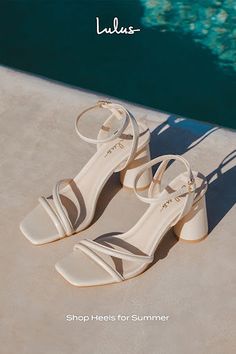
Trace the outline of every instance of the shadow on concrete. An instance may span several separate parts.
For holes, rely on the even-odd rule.
[[[171,115],[151,133],[151,158],[166,154],[176,154],[181,155],[194,148],[211,134],[220,128],[211,124],[207,124],[193,120],[186,119]],[[236,164],[232,161],[236,162],[236,149],[226,156],[216,169],[214,170],[206,177],[209,184],[208,190],[206,194],[207,207],[209,223],[209,234],[217,225],[234,205],[236,201],[236,193],[234,190],[234,184],[236,180]],[[171,248],[173,245],[172,240],[170,244]],[[165,242],[165,248],[169,247]]]
[[[224,158],[217,168],[210,173],[207,177],[207,180],[209,184],[208,190],[206,194],[207,208],[208,213],[209,229],[209,233],[212,231],[236,203],[236,193],[235,189],[236,175],[236,150],[234,150]]]
[[[169,154],[176,154],[181,155],[195,147],[219,128],[209,124],[203,124],[200,122],[185,119],[174,116],[169,116],[166,121],[161,124],[152,132],[150,145],[152,158],[162,155]],[[234,162],[236,161],[236,149],[224,158],[217,168],[206,177],[209,184],[208,190],[206,196],[209,224],[209,233],[212,231],[234,205],[236,201],[236,194],[234,190],[234,184],[236,180],[236,166]],[[105,186],[107,193],[101,193],[104,195],[100,199],[95,219],[96,220],[102,215],[107,205],[111,200],[119,191],[121,187],[118,181],[119,178],[117,174],[114,180]],[[175,237],[172,229],[164,237],[156,250],[154,260],[148,268],[167,256],[170,250],[178,241]],[[95,240],[99,241],[107,235],[111,242],[116,242],[116,238],[112,241],[112,237],[122,234],[119,232],[114,232],[104,235],[102,235]],[[117,270],[122,270],[122,261],[113,259]],[[126,244],[123,248],[132,252],[130,248],[132,245]],[[139,254],[142,250],[135,250],[134,253]]]
[[[194,148],[210,135],[220,128],[212,125],[171,115],[152,132],[150,144],[151,158],[167,154],[174,154],[181,155]],[[216,169],[206,176],[209,186],[206,196],[209,224],[209,233],[214,229],[236,202],[236,194],[233,189],[234,183],[236,180],[236,167],[235,165],[229,169],[230,164],[232,165],[236,158],[236,149],[226,156]],[[120,190],[122,188],[119,181],[119,172],[110,178],[106,184],[102,193],[101,193],[98,201],[93,223],[97,221],[102,215],[110,202]],[[167,256],[168,252],[168,243],[170,248],[175,244],[170,237],[166,237],[159,248],[163,247],[163,251]],[[156,169],[158,165],[153,168]]]
[[[94,223],[100,218],[111,201],[115,196],[121,189],[122,187],[120,183],[119,173],[116,173],[111,176],[106,184],[103,189],[98,199],[98,200],[94,217],[92,223]]]
[[[211,134],[220,128],[209,123],[204,123],[189,119],[182,118],[174,115],[170,115],[166,120],[166,121],[159,125],[151,134],[151,140],[150,145],[151,153],[151,157],[154,158],[161,155],[170,154],[176,154],[181,155],[185,153],[199,144]]]
[[[151,158],[167,154],[176,154],[181,155],[198,145],[211,134],[220,128],[209,123],[204,123],[189,119],[181,118],[171,114],[167,119],[152,131],[150,144]],[[119,173],[114,176],[113,175],[107,183],[98,201],[96,213],[93,222],[97,221],[100,216],[102,215],[108,204],[119,191],[122,187],[119,183]],[[158,166],[154,167],[154,169]]]
[[[236,201],[235,180],[236,182],[236,150],[234,150],[226,156],[219,165],[216,169],[206,176],[208,183],[208,189],[206,195],[206,200],[208,217],[209,229],[209,235],[214,229],[231,209],[235,205]],[[151,266],[160,260],[166,257],[171,249],[178,241],[174,234],[173,230],[170,230],[165,236],[162,240],[156,251],[154,260]]]
[[[170,115],[167,119],[152,131],[150,144],[151,158],[154,158],[161,155],[170,154],[176,154],[181,155],[194,148],[211,134],[220,128],[211,124],[204,123],[189,119],[182,118],[175,115]],[[93,222],[97,221],[102,215],[109,203],[121,189],[121,186],[119,182],[119,175],[117,174],[109,180],[104,188],[104,190],[101,194],[98,201],[97,208]],[[177,239],[173,237],[173,232],[171,231],[164,237],[159,246],[157,254],[155,258],[154,263],[161,259],[166,257],[169,251],[177,241]],[[211,199],[211,192],[212,188],[210,188],[209,194]],[[208,210],[211,210],[210,206]],[[212,220],[211,216],[209,220]]]

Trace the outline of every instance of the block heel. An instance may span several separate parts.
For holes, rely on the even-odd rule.
[[[206,238],[208,234],[208,222],[206,206],[206,200],[205,195],[199,200],[195,203],[189,213],[182,218],[174,227],[174,232],[177,237],[181,240],[189,242],[198,242]]]
[[[123,186],[124,187],[130,189],[134,189],[134,185],[136,176],[140,167],[150,161],[150,155],[149,144],[143,148],[135,155],[134,159],[125,169],[120,172],[120,181]],[[137,188],[139,191],[144,190],[148,188],[152,181],[152,173],[151,168],[150,168],[145,171],[145,172],[140,179],[138,183]]]
[[[70,254],[56,264],[56,270],[70,283],[76,286],[93,286],[117,283],[130,279],[141,274],[154,263],[155,253],[161,241],[168,231],[176,224],[176,234],[182,238],[193,241],[201,239],[207,232],[207,220],[205,202],[205,195],[207,188],[207,179],[200,173],[192,170],[188,161],[181,156],[175,155],[164,155],[147,162],[139,168],[135,179],[133,189],[139,200],[150,205],[134,226],[126,232],[117,234],[113,232],[98,236],[95,240],[87,239],[80,240],[74,247]],[[181,162],[185,168],[185,172],[179,174],[163,187],[162,178],[171,160]],[[138,183],[146,171],[155,165],[159,166],[154,175],[147,194],[137,192]],[[147,158],[148,153],[140,149],[136,161],[142,161],[142,157]],[[132,186],[133,179],[132,168],[127,170],[129,179]]]

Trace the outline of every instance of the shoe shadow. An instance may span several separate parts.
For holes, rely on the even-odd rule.
[[[120,182],[119,173],[114,173],[109,179],[103,189],[98,199],[98,200],[94,217],[92,223],[94,223],[101,217],[105,210],[108,205],[115,196],[121,189],[122,187]]]
[[[152,131],[151,136],[150,149],[152,158],[162,155],[169,154],[176,154],[181,155],[198,145],[211,134],[220,128],[207,124],[191,120],[181,118],[171,115],[161,124]],[[232,190],[233,183],[236,179],[236,165],[230,167],[236,159],[236,149],[226,156],[216,169],[214,170],[206,177],[209,184],[208,190],[206,196],[209,224],[209,233],[212,231],[234,205],[236,200],[236,195]],[[94,224],[103,214],[106,208],[110,202],[120,190],[122,188],[119,179],[119,174],[113,174],[106,184],[98,200],[96,211],[93,221]],[[171,249],[178,241],[174,236],[173,232],[171,229],[164,237],[159,245],[155,254],[154,260],[150,266],[165,258]],[[132,252],[140,255],[141,250],[131,250],[132,245],[126,244],[123,248]],[[116,264],[116,268],[122,271],[122,262],[114,258],[114,263]],[[97,241],[106,235],[102,235],[95,239]],[[112,233],[105,236],[117,235],[120,233]]]
[[[196,121],[178,117],[174,115],[170,115],[166,120],[151,132],[151,137],[150,146],[151,158],[166,154],[177,154],[181,155],[193,148],[202,141],[219,128],[213,125]],[[122,187],[119,181],[119,174],[117,173],[110,178],[99,197],[93,223],[97,221],[102,215],[108,204],[112,200]]]
[[[114,249],[118,246],[124,250],[136,255],[147,255],[143,251],[133,245],[129,243],[125,240],[115,237],[122,234],[122,232],[113,232],[109,233],[103,234],[96,238],[95,241],[103,245]],[[154,256],[154,260],[148,265],[147,269],[151,268],[154,264],[163,259],[167,256],[170,250],[179,240],[174,236],[173,230],[169,230],[162,239],[158,246]],[[117,270],[122,276],[124,272],[123,261],[122,259],[111,256],[116,270]]]
[[[204,123],[189,119],[182,118],[174,115],[170,115],[165,121],[152,131],[151,136],[150,148],[151,152],[151,157],[154,158],[161,155],[170,154],[176,154],[181,155],[185,153],[199,144],[211,134],[220,128],[213,125],[209,123]]]
[[[208,190],[206,194],[206,199],[208,215],[209,229],[209,233],[213,231],[213,230],[236,203],[236,194],[234,185],[236,180],[236,150],[234,150],[226,156],[215,170],[214,170],[206,177],[209,185]]]
[[[234,184],[236,180],[236,150],[234,150],[226,156],[215,170],[212,171],[206,178],[208,182],[208,189],[206,195],[206,200],[208,217],[209,231],[209,235],[213,230],[220,222],[236,203],[236,193],[234,189]],[[163,238],[157,249],[155,253],[154,260],[148,268],[152,267],[156,263],[167,256],[171,248],[174,247],[178,240],[175,236],[173,230],[170,230]]]
[[[161,155],[170,154],[176,154],[181,155],[195,147],[211,134],[220,128],[213,125],[183,118],[178,117],[174,115],[170,115],[167,119],[152,131],[150,145],[151,159]],[[104,211],[107,205],[118,192],[121,188],[119,181],[118,183],[119,177],[116,175],[112,182],[108,182],[104,190],[99,199],[97,210],[95,216],[93,223],[98,220]],[[154,260],[150,266],[151,266],[167,256],[170,250],[178,241],[171,229],[161,241],[155,253]],[[220,214],[219,210],[214,219],[210,218],[211,222],[211,226],[220,219],[221,212]],[[120,271],[122,267],[120,261],[114,260],[114,262]],[[215,189],[213,185],[208,190],[210,200],[212,197],[212,191]],[[124,245],[124,249],[130,250],[131,245]],[[120,233],[118,233],[105,234],[106,236],[117,235]],[[95,239],[98,241],[105,236],[104,234]],[[135,250],[135,253],[140,254],[141,250]]]
[[[175,115],[170,115],[167,119],[153,130],[151,134],[150,148],[151,158],[154,158],[161,155],[172,154],[182,155],[195,147],[208,137],[210,135],[220,128],[208,123],[204,123],[189,119],[182,118]],[[150,266],[150,267],[167,256],[172,247],[179,241],[175,236],[173,230],[170,230],[161,241],[155,253],[154,260]]]
[[[173,116],[169,116],[167,120],[156,128],[151,134],[151,139],[150,148],[152,158],[164,154],[177,154],[181,155],[198,145],[211,134],[220,128],[211,125],[203,124],[200,122],[191,121]],[[206,176],[209,186],[206,196],[209,224],[209,233],[213,230],[235,204],[236,200],[236,194],[232,189],[236,180],[236,149],[224,158],[217,168]],[[156,250],[154,257],[154,261],[148,266],[148,269],[161,260],[165,258],[178,241],[171,229],[163,238]],[[96,215],[96,220],[100,217],[104,210],[103,205],[110,201],[121,188],[119,181],[114,181],[106,186],[108,193],[104,193],[100,200],[101,204]],[[120,247],[135,254],[143,254],[141,250],[136,248],[128,243],[119,241],[113,241],[115,246],[116,242],[121,242]],[[120,259],[112,257],[116,270],[123,274],[123,263]],[[100,242],[105,238],[109,239],[122,233],[114,232],[109,234],[99,236],[96,241]],[[110,242],[108,247],[112,247]]]

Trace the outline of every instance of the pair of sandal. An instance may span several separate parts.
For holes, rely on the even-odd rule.
[[[25,237],[35,245],[39,245],[51,242],[79,232],[88,227],[93,219],[98,198],[106,182],[114,172],[120,172],[121,182],[125,187],[132,188],[139,199],[150,205],[145,213],[129,231],[118,235],[101,236],[95,240],[83,239],[74,246],[73,252],[56,264],[56,270],[70,283],[77,286],[91,286],[108,284],[120,282],[136,276],[144,272],[153,261],[155,252],[160,242],[169,229],[173,228],[177,237],[187,241],[199,241],[207,235],[208,227],[205,200],[205,195],[207,188],[207,182],[204,176],[198,172],[192,171],[188,161],[179,155],[164,155],[151,160],[149,151],[150,131],[142,122],[137,122],[133,115],[122,105],[105,101],[98,101],[98,103],[82,112],[76,120],[75,127],[78,134],[82,139],[97,146],[97,151],[80,172],[74,179],[61,180],[55,184],[51,197],[40,197],[38,206],[31,211],[21,223],[20,228]],[[97,139],[93,139],[83,135],[79,128],[79,121],[84,114],[97,109],[109,110],[110,115],[100,129]],[[161,183],[169,162],[174,160],[181,162],[185,168],[185,172],[179,174],[162,189]],[[157,171],[152,177],[152,166],[159,164]],[[141,192],[148,188],[147,197]],[[118,121],[120,126],[114,129]]]

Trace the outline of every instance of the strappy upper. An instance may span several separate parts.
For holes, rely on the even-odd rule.
[[[126,162],[122,165],[122,169],[126,167],[133,159],[136,152],[138,143],[139,135],[139,129],[136,120],[131,113],[120,104],[116,104],[106,101],[98,101],[96,105],[88,108],[81,112],[76,119],[75,124],[75,129],[80,138],[85,141],[92,144],[104,144],[114,140],[119,137],[120,137],[130,123],[132,130],[132,144],[129,156],[126,160]],[[101,107],[109,110],[111,113],[106,122],[110,122],[114,117],[119,120],[123,120],[121,127],[113,134],[107,137],[98,139],[93,139],[85,136],[79,131],[78,123],[84,114],[99,107]],[[64,179],[57,182],[53,188],[52,194],[53,198],[54,206],[52,206],[44,196],[39,197],[39,201],[40,203],[48,214],[58,231],[60,237],[68,236],[72,235],[75,231],[75,229],[71,222],[67,212],[65,208],[63,207],[60,196],[59,191],[62,184],[70,184],[71,179]]]
[[[173,220],[170,220],[170,227],[181,219],[185,215],[189,212],[193,205],[196,194],[196,184],[195,177],[198,173],[193,173],[187,160],[180,156],[176,155],[165,155],[154,159],[141,167],[139,172],[136,177],[134,189],[137,196],[140,200],[151,205],[154,212],[166,207],[172,200],[182,201],[181,206]],[[76,260],[76,253],[80,251],[96,264],[96,267],[100,267],[107,274],[108,278],[104,276],[104,280],[97,280],[98,284],[102,283],[119,282],[126,279],[126,274],[120,273],[116,267],[109,262],[109,257],[123,261],[132,262],[137,264],[137,268],[142,269],[146,268],[148,264],[153,263],[155,247],[153,247],[151,252],[146,253],[141,250],[137,254],[132,252],[127,249],[115,249],[112,244],[108,246],[103,244],[103,240],[107,243],[112,242],[112,237],[106,237],[104,236],[94,241],[87,239],[82,240],[74,246],[74,252],[72,256]],[[170,193],[162,193],[161,188],[161,181],[168,164],[172,160],[176,160],[181,162],[184,166],[187,172],[179,176],[183,175],[185,182]],[[139,194],[137,190],[137,184],[139,179],[146,170],[156,164],[160,164],[154,176],[149,188],[147,197]],[[127,233],[113,238],[124,240],[128,242],[132,229]],[[59,265],[56,266],[58,271],[65,277],[65,271],[59,261]],[[74,274],[72,279],[71,276],[72,272],[67,271],[67,275],[70,282],[75,283]],[[133,233],[133,239],[135,239],[135,233],[138,228],[137,226]],[[77,257],[78,267],[80,266],[79,255]],[[83,273],[82,269],[78,268],[78,274]],[[71,267],[68,262],[65,268]],[[83,283],[81,279],[81,285],[87,285]],[[73,266],[74,271],[76,272],[75,266]],[[148,237],[148,235],[143,236]]]
[[[48,200],[43,196],[39,197],[39,202],[48,214],[58,231],[60,237],[64,237],[64,234],[68,236],[74,233],[74,228],[66,211],[62,204],[61,199],[59,192],[59,187],[63,184],[70,184],[71,180],[72,179],[63,179],[65,180],[61,180],[56,183],[53,189],[52,195],[53,197],[54,207],[50,204]]]
[[[132,143],[129,156],[126,160],[125,164],[121,165],[123,170],[132,161],[137,150],[139,135],[140,134],[138,125],[136,120],[130,111],[129,111],[123,106],[119,104],[100,100],[102,101],[98,101],[96,105],[88,108],[81,112],[76,119],[75,124],[75,129],[77,133],[81,139],[89,143],[98,145],[98,148],[102,144],[107,143],[121,136],[122,134],[128,126],[130,124],[132,130],[130,135],[132,139]],[[98,139],[95,139],[84,136],[80,131],[78,125],[79,121],[84,114],[99,107],[104,108],[110,110],[111,114],[107,119],[102,129],[106,126],[111,122],[113,117],[119,120],[123,121],[120,128],[109,136],[105,136],[109,134],[104,134],[104,130],[101,130],[99,136],[98,134]],[[101,135],[106,137],[100,138]]]
[[[97,145],[97,153],[89,160],[87,164],[74,179],[64,179],[57,182],[53,187],[52,194],[49,198],[43,196],[39,197],[39,207],[36,207],[23,221],[20,226],[22,233],[33,243],[38,244],[50,242],[65,236],[69,236],[79,231],[88,226],[93,216],[98,195],[107,180],[113,172],[121,171],[128,166],[133,159],[138,150],[149,143],[149,130],[140,123],[138,124],[132,113],[120,104],[106,101],[99,101],[94,105],[86,109],[79,114],[75,121],[75,129],[80,138],[89,143]],[[86,118],[86,114],[93,110],[102,109],[109,110],[110,115],[103,124],[96,139],[91,138],[81,133],[79,123],[82,117]],[[86,174],[95,174],[93,167],[98,163],[99,157],[101,161],[99,169],[97,168],[96,180],[93,178],[93,184],[97,186],[93,196],[88,198],[87,195],[93,191],[89,186],[89,176],[87,178]],[[71,216],[68,208],[76,208],[78,214],[76,218]],[[120,127],[112,133],[114,120],[121,122]],[[46,228],[45,213],[48,218],[48,229],[51,234],[45,235]],[[80,189],[82,177],[83,192]],[[97,178],[102,171],[101,178]],[[88,181],[88,185],[86,188],[86,178]],[[79,198],[75,193],[75,190],[79,194]],[[51,229],[53,224],[56,230]],[[86,215],[81,214],[82,209]],[[91,205],[86,204],[87,200]],[[42,237],[39,233],[43,233]]]
[[[179,215],[177,221],[181,219],[191,208],[194,200],[196,185],[192,170],[188,161],[182,157],[178,155],[173,155],[169,154],[158,157],[152,160],[143,166],[140,170],[136,177],[134,186],[134,190],[137,197],[142,201],[149,204],[155,203],[156,204],[160,204],[163,206],[170,200],[181,196],[182,195],[186,194],[185,202]],[[162,194],[160,194],[161,188],[161,181],[168,164],[172,160],[176,160],[181,162],[185,166],[187,174],[187,179],[186,183],[179,188],[179,189],[172,193],[168,199]],[[160,164],[157,170],[149,187],[148,192],[148,197],[141,196],[137,190],[137,185],[138,181],[146,169],[160,163]],[[156,193],[158,190],[159,194]]]

